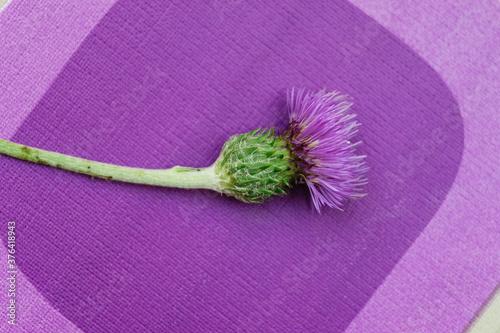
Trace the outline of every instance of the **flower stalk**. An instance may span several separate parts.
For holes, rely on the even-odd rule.
[[[23,160],[67,170],[100,178],[124,182],[149,185],[184,188],[218,190],[213,166],[205,168],[189,168],[176,166],[169,169],[150,169],[136,168],[98,162],[59,153],[31,147],[0,139],[0,153]]]

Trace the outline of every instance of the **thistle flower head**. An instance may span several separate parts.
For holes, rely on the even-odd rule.
[[[364,195],[361,191],[361,186],[367,183],[363,175],[368,168],[364,165],[364,156],[356,156],[356,147],[360,142],[353,143],[351,140],[358,130],[359,123],[355,119],[355,115],[348,112],[352,104],[347,96],[336,92],[327,93],[323,91],[316,93],[307,93],[302,90],[296,91],[290,90],[287,97],[287,105],[289,117],[289,124],[285,135],[292,158],[303,180],[309,188],[315,208],[319,212],[323,206],[341,209],[347,198],[358,198]]]
[[[367,182],[363,175],[367,168],[364,165],[364,156],[357,156],[355,150],[358,143],[351,142],[359,124],[355,119],[355,115],[348,113],[351,103],[346,95],[342,95],[337,92],[328,93],[321,91],[315,94],[291,90],[288,95],[287,104],[289,119],[289,126],[282,134],[275,136],[274,129],[260,132],[256,130],[248,133],[232,136],[225,144],[214,166],[218,191],[234,197],[245,202],[259,203],[284,194],[293,183],[305,182],[309,188],[314,206],[318,212],[325,206],[341,209],[347,198],[358,198],[364,195],[360,188]]]

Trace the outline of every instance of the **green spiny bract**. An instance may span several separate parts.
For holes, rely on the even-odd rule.
[[[286,189],[291,187],[296,178],[295,168],[285,141],[281,136],[274,136],[274,128],[258,133],[259,129],[243,134],[232,136],[224,145],[220,155],[215,164],[215,171],[221,187],[220,191],[228,195],[233,196],[242,201],[252,203],[260,203],[273,197],[286,194]]]

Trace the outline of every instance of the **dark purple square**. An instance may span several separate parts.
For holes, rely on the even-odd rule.
[[[138,167],[207,166],[214,161],[228,136],[263,126],[283,126],[287,120],[283,108],[286,89],[292,86],[343,91],[355,98],[354,110],[363,124],[359,138],[365,142],[360,151],[368,155],[369,173],[368,197],[348,204],[345,212],[326,210],[320,216],[312,210],[305,187],[296,188],[290,196],[259,205],[250,205],[206,191],[190,191],[115,183],[2,157],[0,193],[9,197],[1,212],[18,223],[20,269],[55,307],[85,332],[227,332],[238,331],[273,332],[341,332],[349,324],[437,211],[455,177],[463,150],[463,126],[455,98],[433,69],[408,47],[347,1],[314,1],[272,2],[214,1],[206,3],[119,0],[73,56],[12,141],[100,161]]]

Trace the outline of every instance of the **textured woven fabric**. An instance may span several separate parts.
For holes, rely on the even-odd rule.
[[[57,71],[21,124],[16,125],[12,141],[100,161],[138,167],[163,168],[179,165],[198,167],[211,165],[227,137],[263,126],[283,127],[288,119],[283,107],[287,87],[339,90],[352,96],[361,126],[359,138],[365,142],[359,149],[368,156],[368,197],[347,204],[345,212],[326,210],[320,216],[312,209],[306,187],[297,187],[290,196],[259,205],[250,205],[207,191],[167,189],[110,182],[0,157],[1,181],[2,219],[17,221],[20,270],[45,301],[65,318],[54,316],[63,326],[68,321],[85,332],[287,332],[400,331],[430,327],[438,322],[451,331],[460,331],[500,278],[494,271],[498,257],[483,259],[484,279],[475,279],[463,262],[450,268],[466,277],[465,282],[450,276],[436,264],[425,273],[425,260],[410,258],[422,242],[421,232],[435,231],[424,239],[436,239],[452,222],[473,223],[489,237],[483,254],[498,249],[498,229],[493,222],[475,220],[465,215],[442,215],[455,179],[467,184],[474,171],[490,175],[498,183],[487,163],[478,164],[468,173],[456,179],[464,152],[463,109],[471,102],[462,98],[461,90],[475,91],[475,87],[443,79],[443,73],[454,72],[423,43],[404,44],[406,28],[419,25],[419,18],[391,32],[349,2],[208,2],[202,3],[118,0],[104,15]],[[442,317],[428,312],[416,316],[413,301],[432,302],[442,313],[450,301],[445,294],[447,282],[454,282],[455,308]],[[442,238],[449,247],[462,240],[465,248],[479,246],[486,240],[479,231],[468,243],[462,236],[475,233],[467,228]],[[399,300],[404,279],[427,290],[427,296],[403,299],[405,307],[387,305]],[[467,302],[467,281],[475,282],[472,307],[459,309],[459,304]],[[428,242],[424,258],[439,258],[437,245]],[[392,23],[367,5],[367,12],[384,24]],[[386,7],[392,18],[402,14],[400,8]],[[480,193],[468,191],[462,195],[477,202]],[[498,54],[493,52],[483,59],[489,65]],[[492,208],[488,211],[491,221],[499,214]],[[442,222],[424,229],[434,217]],[[442,283],[425,285],[429,276]],[[463,253],[447,253],[459,261]],[[36,319],[20,315],[19,322]],[[485,208],[493,207],[493,201],[484,201]]]

